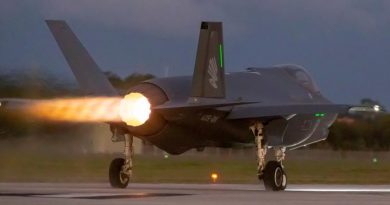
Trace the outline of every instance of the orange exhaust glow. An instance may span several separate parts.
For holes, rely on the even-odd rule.
[[[151,114],[151,110],[150,108],[151,106],[147,98],[143,95],[139,93],[131,93],[127,95],[121,100],[119,110],[119,114],[123,122],[124,122],[128,125],[133,126],[139,126],[145,123],[149,118],[150,112]]]
[[[24,110],[28,115],[46,120],[72,122],[119,122],[124,121],[127,125],[136,126],[142,125],[148,120],[150,112],[150,104],[145,96],[139,93],[130,93],[123,98],[117,97],[99,97],[75,98],[41,100],[33,102],[29,106],[24,108]]]

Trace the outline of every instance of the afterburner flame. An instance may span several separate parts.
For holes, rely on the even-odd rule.
[[[140,93],[130,93],[123,98],[120,103],[119,110],[119,114],[123,122],[124,122],[128,125],[133,126],[139,126],[145,123],[149,118],[150,112],[151,114],[151,110],[150,108],[151,106],[148,100],[145,96]]]
[[[45,120],[54,121],[77,122],[124,122],[128,125],[133,126],[138,126],[144,124],[149,118],[151,111],[151,106],[147,98],[143,95],[139,93],[130,93],[123,98],[117,97],[97,97],[75,98],[54,99],[33,101],[32,103],[21,108],[26,115],[26,117],[39,118]]]
[[[120,122],[119,109],[121,98],[117,97],[88,97],[86,98],[71,98],[59,99],[41,100],[34,102],[30,105],[24,109],[27,115],[34,117],[52,121],[80,122]]]

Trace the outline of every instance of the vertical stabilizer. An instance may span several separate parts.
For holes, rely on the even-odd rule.
[[[191,97],[218,98],[225,98],[225,82],[223,50],[223,46],[222,22],[202,22],[201,27],[197,51],[195,66],[192,83],[192,90]]]
[[[115,89],[111,84],[103,73],[76,36],[72,31],[65,21],[57,20],[46,20],[46,22],[53,35],[65,58],[77,80],[83,90],[89,95],[112,96],[119,95]]]

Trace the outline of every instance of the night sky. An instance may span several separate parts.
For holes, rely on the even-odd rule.
[[[75,82],[69,69],[45,23],[44,19],[62,19],[67,21],[103,70],[111,71],[125,76],[133,72],[150,73],[159,76],[192,75],[201,20],[216,21],[224,21],[225,58],[226,71],[239,71],[249,67],[262,67],[277,64],[293,63],[303,65],[317,82],[323,93],[334,102],[356,104],[362,97],[370,97],[390,107],[390,13],[390,1],[386,0],[260,0],[256,1],[218,0],[141,0],[137,1],[113,0],[107,1],[96,0],[0,0],[0,71],[4,73],[17,70],[46,73],[57,76],[61,80]]]

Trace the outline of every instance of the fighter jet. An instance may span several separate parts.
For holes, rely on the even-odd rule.
[[[131,180],[133,165],[133,136],[147,141],[168,153],[177,155],[192,149],[201,150],[206,147],[231,147],[237,144],[247,143],[255,145],[257,160],[257,177],[264,182],[266,190],[281,191],[287,187],[287,177],[283,162],[287,151],[327,139],[330,127],[339,113],[345,113],[353,111],[379,111],[374,109],[341,104],[335,104],[323,96],[315,82],[302,66],[287,64],[268,67],[251,67],[239,72],[225,72],[223,35],[221,22],[201,22],[200,32],[194,69],[192,76],[157,78],[143,82],[131,88],[126,96],[120,96],[64,20],[46,20],[47,24],[82,89],[86,92],[86,96],[99,99],[105,97],[122,99],[117,110],[120,120],[101,119],[110,125],[112,142],[124,142],[124,157],[113,159],[109,169],[109,182],[113,188],[125,188]],[[2,99],[2,107],[9,108],[22,104],[28,104],[32,101],[17,99]],[[274,159],[266,161],[266,154],[274,152]]]

